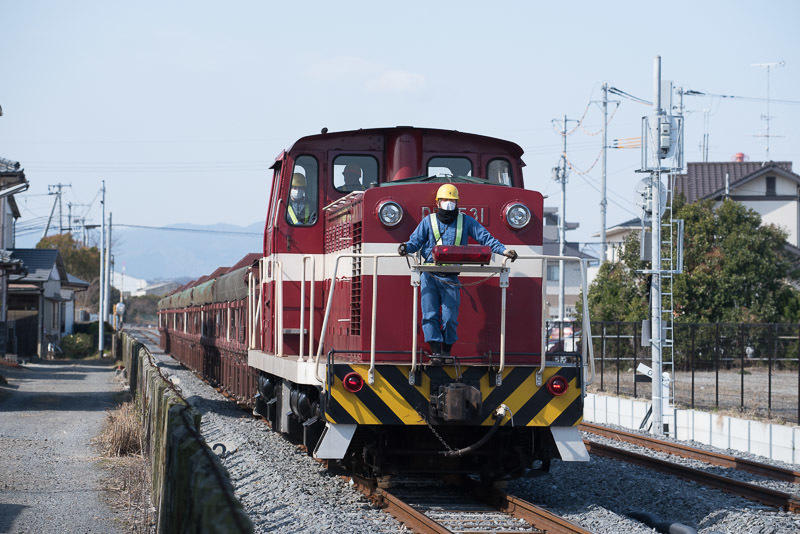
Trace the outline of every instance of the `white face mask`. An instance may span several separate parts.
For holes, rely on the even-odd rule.
[[[305,198],[305,192],[299,189],[292,189],[290,193],[291,199],[294,200],[301,200]]]
[[[439,205],[440,209],[447,211],[451,211],[456,209],[456,202],[453,200],[442,200]]]

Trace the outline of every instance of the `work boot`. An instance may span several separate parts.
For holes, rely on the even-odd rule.
[[[438,341],[430,341],[428,343],[431,350],[432,355],[439,356],[442,352],[442,343]]]
[[[452,344],[444,343],[442,343],[442,355],[445,356],[450,356],[451,352]]]

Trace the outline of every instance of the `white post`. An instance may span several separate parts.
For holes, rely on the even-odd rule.
[[[112,222],[112,215],[109,213],[108,225],[106,234],[105,270],[104,315],[103,321],[111,314],[110,306],[111,280],[110,262],[111,250],[111,234],[112,230],[111,226]]]
[[[105,262],[105,183],[103,179],[101,190],[102,194],[101,199],[101,232],[99,245],[100,253],[99,278],[99,305],[98,314],[99,328],[98,351],[102,357],[104,349],[104,340],[105,284],[105,270],[104,268]]]
[[[565,113],[564,118],[562,134],[562,166],[560,179],[561,183],[561,197],[559,233],[559,256],[565,256],[565,245],[566,239],[565,235],[566,227],[566,187],[567,165],[566,157],[567,143],[567,117]],[[565,261],[559,261],[559,320],[562,327],[565,319]]]
[[[662,328],[661,261],[661,179],[660,175],[661,157],[659,145],[660,125],[663,113],[661,106],[661,57],[657,55],[654,61],[654,117],[652,126],[655,152],[655,166],[651,176],[651,197],[652,201],[651,230],[652,241],[651,246],[652,267],[651,282],[651,361],[653,370],[652,385],[652,412],[653,416],[652,433],[658,436],[663,434],[662,362]]]
[[[607,198],[607,145],[607,132],[608,114],[607,110],[608,106],[608,84],[604,83],[602,87],[603,91],[602,108],[603,112],[602,143],[601,178],[601,200],[600,204],[601,214],[601,246],[602,248],[601,261],[607,261],[607,238],[606,234]]]

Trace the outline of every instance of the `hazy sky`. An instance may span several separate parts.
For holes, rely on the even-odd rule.
[[[784,60],[772,77],[772,97],[800,100],[800,1],[749,2],[412,2],[46,2],[1,0],[0,74],[0,156],[22,162],[31,183],[29,194],[21,196],[22,224],[47,215],[51,198],[44,196],[48,184],[72,183],[64,201],[91,203],[104,177],[115,221],[129,224],[216,223],[249,224],[264,218],[270,165],[276,155],[301,136],[329,130],[404,125],[457,129],[511,139],[526,149],[526,186],[551,196],[545,203],[556,205],[558,189],[549,172],[558,160],[560,141],[550,122],[565,113],[578,119],[604,81],[640,97],[651,99],[652,56],[662,54],[664,76],[689,89],[748,96],[765,95],[765,73],[751,63]],[[754,160],[763,160],[764,140],[752,136],[762,130],[763,103],[687,97],[687,152],[689,161],[698,161],[704,109],[710,110],[710,160],[728,160],[740,150]],[[609,225],[638,215],[632,191],[637,181],[638,150],[609,152]],[[599,182],[599,164],[584,178],[573,173],[569,181],[567,217],[582,224],[569,238],[588,242],[599,227],[599,195],[589,184]],[[772,159],[793,161],[800,168],[800,105],[774,105],[772,131],[783,136],[772,140]],[[583,126],[568,138],[570,158],[577,168],[588,168],[598,155],[601,137],[588,135],[599,127],[599,107],[591,106]],[[611,122],[609,138],[638,137],[643,105],[625,100]],[[97,202],[88,215],[99,220]]]

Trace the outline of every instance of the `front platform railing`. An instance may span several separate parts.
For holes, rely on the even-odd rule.
[[[421,274],[425,272],[457,272],[499,277],[500,295],[500,315],[499,362],[495,379],[496,386],[502,385],[502,376],[506,363],[506,299],[510,276],[513,266],[506,257],[500,265],[452,264],[448,265],[423,264],[412,256],[407,256],[413,296],[412,303],[411,364],[408,383],[414,386],[419,365],[418,356],[418,319],[419,293]],[[547,285],[546,281],[547,263],[556,261],[578,262],[580,266],[583,307],[581,343],[582,365],[590,370],[584,384],[589,385],[595,380],[595,366],[588,306],[587,263],[585,259],[572,256],[526,255],[517,257],[517,262],[541,261],[542,284],[541,303],[540,364],[536,374],[536,386],[542,386],[544,371],[547,365],[547,335],[545,321]],[[370,362],[367,379],[369,384],[374,384],[376,359],[376,331],[378,300],[378,281],[380,261],[388,258],[399,259],[398,254],[378,254],[347,253],[337,255],[330,278],[331,282],[326,301],[324,317],[314,359],[314,376],[325,388],[325,381],[318,370],[326,339],[326,333],[333,305],[333,298],[340,267],[343,259],[372,260],[372,299],[370,323]],[[251,273],[249,282],[249,326],[250,348],[255,348],[260,329],[259,321],[263,297],[261,289],[264,281],[270,280],[275,283],[274,314],[274,339],[276,356],[283,356],[283,280],[281,263],[275,259],[263,258],[259,264],[259,281]],[[311,262],[309,322],[308,361],[312,356],[314,321],[314,299],[316,278],[315,259],[313,255],[304,255],[302,261],[299,361],[304,361],[306,303],[305,305],[306,265]]]

